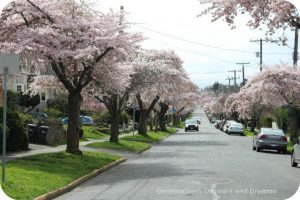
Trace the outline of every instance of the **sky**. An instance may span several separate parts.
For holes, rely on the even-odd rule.
[[[227,78],[233,76],[232,70],[241,70],[241,66],[236,64],[238,62],[249,62],[250,64],[245,66],[245,75],[247,79],[259,72],[259,57],[254,53],[259,51],[259,43],[249,41],[264,38],[265,30],[252,30],[245,25],[248,18],[247,16],[241,16],[237,18],[236,29],[232,29],[223,21],[211,22],[211,15],[197,17],[202,8],[198,0],[121,0],[90,0],[94,2],[93,8],[107,13],[111,9],[114,11],[119,11],[121,5],[127,13],[126,20],[133,23],[131,30],[143,33],[147,39],[142,43],[142,47],[148,49],[169,49],[174,50],[176,54],[180,56],[183,61],[183,66],[193,81],[201,88],[207,87],[217,81],[224,84],[228,84]],[[279,46],[274,43],[263,43],[263,64],[268,65],[287,63],[292,64],[292,58],[294,33],[289,29],[285,33],[288,37],[288,47],[284,46]],[[10,1],[8,0],[1,0],[0,5],[0,9]],[[242,82],[242,75],[239,71],[236,76],[240,77],[237,81],[238,83]],[[282,35],[282,31],[278,31],[274,38]],[[212,46],[217,48],[211,48],[207,46]],[[291,1],[295,4],[296,0]]]

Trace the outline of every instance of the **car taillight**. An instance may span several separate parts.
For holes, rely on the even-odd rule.
[[[261,135],[260,134],[259,139],[265,139],[269,137],[266,135]]]
[[[287,142],[287,137],[285,136],[281,136],[281,138],[280,139],[286,142]]]

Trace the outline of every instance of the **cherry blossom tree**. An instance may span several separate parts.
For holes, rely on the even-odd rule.
[[[132,82],[131,86],[133,89],[135,98],[137,99],[137,103],[139,108],[140,116],[139,133],[143,135],[147,134],[147,124],[148,118],[151,112],[155,107],[156,103],[159,102],[159,106],[161,111],[165,111],[160,115],[164,117],[166,111],[168,111],[168,104],[172,99],[178,90],[174,86],[176,81],[180,82],[185,75],[184,71],[182,67],[182,62],[180,58],[172,51],[160,50],[145,50],[139,53],[137,60],[138,64],[135,64],[135,72],[132,77]],[[134,97],[132,101],[134,104]]]
[[[212,16],[212,21],[223,19],[233,28],[235,28],[235,20],[237,16],[241,14],[248,13],[251,18],[248,22],[247,25],[253,28],[257,28],[263,25],[265,25],[268,29],[267,33],[271,35],[275,32],[276,29],[281,29],[285,30],[289,27],[296,27],[300,28],[299,14],[295,6],[288,1],[280,0],[199,0],[202,6],[207,6],[200,15],[201,16],[210,13]],[[283,42],[287,39],[283,37],[284,38],[280,38]]]
[[[285,106],[289,107],[291,114],[292,123],[291,124],[291,138],[296,138],[298,133],[298,129],[297,120],[298,122],[297,110],[299,110],[300,100],[300,95],[299,91],[300,85],[300,69],[296,67],[283,64],[267,68],[263,71],[249,80],[246,85],[242,88],[240,92],[233,97],[234,100],[228,100],[227,105],[232,104],[228,107],[235,110],[240,113],[242,117],[250,119],[255,117],[259,117],[263,111],[267,111],[274,108]]]
[[[15,0],[6,7],[2,12],[0,20],[0,48],[3,53],[24,53],[32,59],[41,60],[45,63],[45,66],[50,66],[58,80],[68,92],[69,114],[69,124],[67,132],[67,146],[66,151],[75,154],[81,154],[79,147],[79,139],[78,122],[82,98],[81,93],[85,87],[89,84],[96,69],[103,72],[108,71],[110,67],[106,62],[110,63],[120,57],[124,57],[132,48],[136,46],[136,42],[141,40],[138,34],[125,32],[128,27],[128,23],[120,23],[121,18],[120,14],[111,12],[107,14],[91,12],[82,5],[77,3],[73,0]],[[102,78],[108,81],[103,73]],[[42,71],[46,69],[39,69]]]

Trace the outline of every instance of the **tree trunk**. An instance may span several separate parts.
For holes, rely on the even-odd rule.
[[[142,135],[147,135],[147,122],[148,118],[147,114],[148,115],[146,110],[142,109],[144,110],[140,110],[140,117],[139,128],[138,133]]]
[[[82,98],[80,94],[80,91],[76,91],[74,92],[70,92],[68,97],[69,111],[68,113],[69,117],[68,121],[67,138],[67,143],[66,152],[74,154],[82,155],[82,153],[79,149],[79,127],[80,107],[82,100]]]
[[[153,131],[153,113],[151,111],[150,116],[150,131]]]
[[[298,139],[298,113],[296,108],[295,107],[291,107],[290,113],[291,117],[291,125],[290,125],[291,127],[290,140],[294,142]]]
[[[118,96],[111,98],[111,105],[109,106],[109,110],[111,117],[111,127],[110,142],[118,143],[119,141],[119,128],[120,114],[118,107]]]
[[[162,103],[160,103],[159,121],[159,130],[162,131],[166,132],[167,131],[166,126],[166,122],[165,118],[166,120],[165,116],[169,108],[170,107],[166,104]]]
[[[155,132],[158,132],[158,114],[156,110],[155,112],[155,116],[154,114],[155,122]]]
[[[142,135],[147,135],[147,123],[148,117],[150,113],[154,108],[155,105],[159,99],[159,96],[156,96],[152,101],[149,107],[147,108],[145,108],[144,104],[141,97],[140,93],[139,92],[136,96],[138,102],[140,114],[140,118],[139,127],[138,133]]]
[[[254,132],[255,130],[256,123],[256,119],[254,116],[251,121],[251,131]]]

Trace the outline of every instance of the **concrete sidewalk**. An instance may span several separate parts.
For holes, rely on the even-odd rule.
[[[66,149],[66,145],[60,145],[55,147],[44,145],[34,144],[30,143],[29,145],[29,149],[28,151],[14,152],[8,152],[7,155],[6,159],[8,160],[12,160],[18,158],[45,153],[51,153],[63,151]],[[102,152],[121,156],[124,158],[129,158],[136,155],[135,153],[130,152],[113,150],[101,148],[98,149],[94,148],[86,147],[86,145],[91,143],[109,141],[109,136],[106,137],[102,139],[89,139],[89,141],[84,141],[79,143],[80,148],[81,150],[97,152]],[[132,133],[128,133],[126,134],[120,134],[119,136],[120,140],[123,137],[132,135]],[[2,159],[2,154],[0,157],[1,161]],[[134,133],[137,134],[137,131]]]

